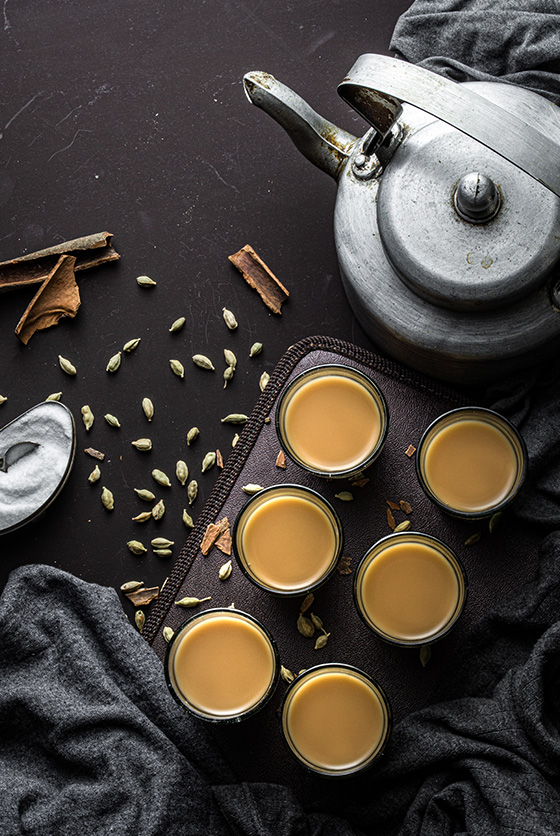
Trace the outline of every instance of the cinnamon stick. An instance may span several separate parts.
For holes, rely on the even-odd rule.
[[[62,317],[74,317],[80,306],[80,296],[74,273],[76,257],[68,255],[61,255],[50,273],[44,281],[26,309],[15,329],[16,336],[26,345],[36,331],[48,328],[57,324]]]
[[[76,258],[74,270],[83,270],[121,258],[111,244],[113,235],[106,231],[63,242],[55,246],[0,263],[0,291],[8,290],[42,283],[50,274],[61,255],[70,255]]]
[[[281,314],[282,303],[289,297],[289,292],[257,254],[250,245],[245,245],[242,249],[228,258],[238,269],[248,284],[257,291],[270,310],[277,314]]]

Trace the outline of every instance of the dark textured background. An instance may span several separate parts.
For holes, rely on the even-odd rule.
[[[216,468],[200,476],[203,454],[218,446],[227,457],[234,431],[219,420],[231,411],[249,412],[258,398],[261,371],[270,371],[289,345],[308,335],[322,333],[372,347],[355,321],[341,288],[332,236],[335,183],[300,156],[278,125],[246,101],[240,82],[244,71],[264,69],[294,88],[322,114],[360,136],[368,126],[337,98],[336,87],[361,52],[387,52],[394,23],[409,2],[313,0],[263,2],[230,0],[134,2],[2,0],[0,18],[0,261],[90,233],[109,229],[121,261],[77,275],[83,304],[76,318],[36,334],[25,348],[12,333],[33,292],[7,292],[0,297],[0,393],[9,399],[0,408],[1,426],[59,389],[76,419],[78,435],[76,462],[68,484],[51,509],[37,522],[0,539],[0,586],[14,566],[42,561],[71,571],[86,580],[116,586],[134,576],[150,584],[163,582],[171,563],[150,553],[135,559],[125,541],[163,535],[176,542],[176,555],[187,533],[181,521],[186,494],[174,477],[175,460],[185,458],[201,489],[192,514],[197,515],[217,476]],[[281,317],[273,316],[226,259],[228,255],[250,242],[292,293]],[[169,473],[174,487],[154,490],[168,506],[163,521],[142,526],[130,520],[147,506],[135,497],[132,487],[155,487],[150,472],[155,466]],[[133,336],[143,340],[114,376],[105,372],[107,360]],[[95,463],[82,452],[89,445],[106,452],[101,481],[92,487],[86,480]],[[222,390],[223,348],[228,346],[238,355],[238,371],[226,391]],[[189,359],[196,352],[211,356],[217,372],[202,372]],[[240,326],[234,334],[226,329],[220,312],[224,305],[235,312]],[[99,499],[103,483],[115,493],[116,510],[107,513]],[[150,454],[136,452],[130,441],[149,434],[155,446]],[[79,411],[88,402],[97,418],[86,436]],[[76,379],[64,375],[56,362],[61,353],[79,369]],[[146,394],[154,400],[156,416],[149,425],[139,405]],[[187,371],[183,382],[170,372],[169,358],[182,359]],[[134,278],[148,273],[158,284],[154,290],[139,289]],[[185,433],[194,424],[202,430],[196,445],[186,448]],[[177,336],[167,333],[172,321],[183,314],[188,322]],[[258,339],[265,345],[261,357],[248,360],[249,346]],[[108,411],[118,416],[123,428],[112,430],[101,417]]]

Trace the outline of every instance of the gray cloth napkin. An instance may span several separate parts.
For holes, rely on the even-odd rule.
[[[515,3],[508,0],[416,0],[397,22],[390,47],[398,56],[456,81],[503,81],[527,87],[555,101],[560,100],[560,6],[557,0],[521,0]]]

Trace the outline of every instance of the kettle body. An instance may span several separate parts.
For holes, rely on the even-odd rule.
[[[427,71],[384,56],[361,56],[339,88],[341,95],[373,125],[361,138],[354,137],[318,116],[305,102],[270,76],[252,72],[245,77],[245,89],[251,100],[279,121],[306,156],[338,181],[334,233],[343,286],[357,319],[374,342],[391,355],[415,369],[449,382],[484,383],[547,359],[560,349],[560,110],[537,93],[507,84],[483,82],[456,84]]]

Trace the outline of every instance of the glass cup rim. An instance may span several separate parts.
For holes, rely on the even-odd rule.
[[[332,479],[344,478],[356,474],[369,467],[379,455],[384,446],[388,431],[389,423],[389,413],[386,398],[377,384],[366,374],[359,369],[342,363],[325,363],[313,366],[300,372],[291,380],[287,383],[278,400],[275,415],[275,423],[276,433],[282,450],[292,461],[303,469],[312,474],[323,478]],[[325,370],[331,370],[349,372],[360,378],[374,390],[381,403],[380,412],[383,420],[380,435],[374,449],[362,463],[353,467],[337,471],[327,471],[310,466],[295,456],[285,440],[280,419],[284,403],[297,383],[307,376]]]
[[[363,623],[378,637],[386,643],[395,646],[406,648],[420,647],[424,645],[432,644],[444,638],[452,630],[465,608],[468,595],[468,578],[464,565],[453,549],[440,539],[424,532],[411,530],[403,532],[391,533],[375,541],[366,551],[361,558],[356,568],[353,584],[353,598],[355,607]],[[439,552],[450,562],[458,577],[459,582],[462,582],[462,599],[458,602],[457,607],[449,621],[434,637],[427,637],[413,641],[400,640],[387,635],[381,631],[368,620],[363,612],[359,602],[358,587],[360,582],[361,570],[373,550],[389,541],[398,542],[397,537],[404,541],[412,537],[421,538],[430,544],[434,544]],[[378,554],[383,552],[385,548],[381,548]],[[375,560],[376,555],[370,559]]]
[[[288,685],[283,697],[278,711],[281,727],[282,738],[288,750],[308,772],[328,778],[349,778],[366,771],[383,755],[391,736],[393,724],[393,714],[390,701],[385,690],[373,676],[357,666],[347,663],[333,661],[315,664],[296,676]],[[310,763],[302,759],[297,753],[297,747],[291,746],[284,728],[284,716],[288,700],[293,691],[300,687],[303,681],[316,673],[324,669],[336,671],[340,669],[357,674],[365,680],[376,693],[385,711],[385,730],[378,751],[355,768],[350,770],[338,772],[334,770],[326,771],[313,767]]]
[[[452,409],[438,416],[426,427],[420,439],[416,453],[415,466],[417,477],[421,487],[428,498],[440,509],[457,518],[468,520],[479,520],[497,513],[501,511],[515,499],[523,484],[527,473],[528,459],[527,446],[521,434],[512,422],[500,413],[488,408],[471,405]],[[446,504],[432,491],[426,480],[422,471],[422,451],[432,430],[441,422],[460,414],[468,415],[482,414],[504,424],[519,444],[521,455],[515,450],[519,474],[517,481],[508,495],[503,500],[487,509],[475,511],[462,511]]]
[[[180,706],[194,716],[206,722],[225,725],[239,722],[256,714],[268,703],[275,691],[279,680],[280,672],[280,656],[276,641],[266,626],[256,617],[246,611],[228,607],[212,607],[193,614],[186,618],[176,629],[167,646],[164,661],[164,674],[167,687],[172,696]],[[262,698],[243,713],[233,716],[211,716],[198,711],[181,698],[172,683],[169,668],[173,646],[188,625],[205,617],[211,617],[218,614],[237,615],[251,622],[259,628],[269,643],[273,652],[274,674],[270,684]]]
[[[249,498],[243,505],[237,515],[232,528],[232,548],[237,564],[241,569],[243,573],[254,585],[271,594],[285,598],[296,597],[317,590],[329,579],[335,570],[343,550],[344,538],[343,526],[340,517],[332,504],[316,490],[307,486],[294,483],[277,483],[277,484],[265,487]],[[237,542],[238,532],[242,517],[250,506],[265,494],[281,489],[296,489],[310,495],[328,510],[335,525],[338,536],[338,544],[333,559],[332,564],[326,573],[317,581],[312,584],[293,590],[276,589],[262,583],[248,571],[240,555],[241,549],[238,549]]]

